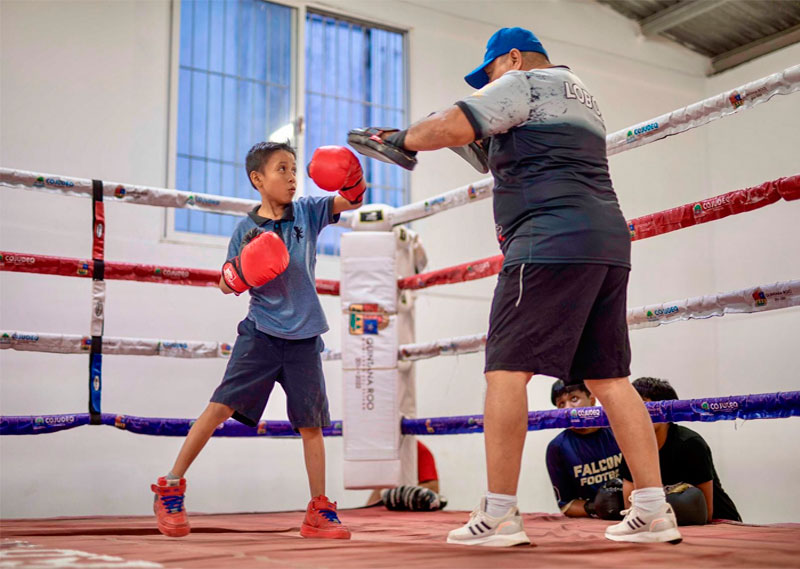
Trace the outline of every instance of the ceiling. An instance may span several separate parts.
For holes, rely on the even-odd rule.
[[[638,24],[645,38],[662,37],[678,43],[695,52],[710,58],[711,64],[709,75],[713,75],[789,45],[800,42],[800,0],[597,0]]]

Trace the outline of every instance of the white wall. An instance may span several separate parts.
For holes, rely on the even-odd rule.
[[[168,164],[171,12],[169,2],[11,2],[1,3],[0,162],[1,166],[164,186],[171,179]],[[538,33],[556,62],[572,65],[601,103],[610,132],[797,63],[800,53],[795,46],[709,80],[704,77],[706,60],[679,47],[637,38],[633,24],[606,8],[587,2],[380,2],[333,0],[324,8],[409,29],[412,118],[447,105],[470,91],[461,77],[481,61],[486,39],[501,25],[525,25]],[[0,513],[3,517],[126,513],[146,514],[150,507],[149,482],[169,468],[181,440],[131,435],[114,429],[86,427],[48,436],[0,438]],[[736,117],[611,158],[612,173],[626,217],[634,217],[797,171],[798,96],[784,97]],[[634,244],[631,306],[798,277],[798,205],[782,203],[745,215]],[[634,374],[668,377],[684,398],[795,389],[796,364],[788,345],[798,334],[798,310],[677,324],[633,333]],[[295,510],[306,503],[299,441],[213,439],[189,473],[191,511]],[[798,421],[693,424],[711,443],[722,480],[748,521],[793,521],[798,504],[791,483],[798,472]],[[246,299],[225,297],[212,289],[109,281],[106,335],[233,340],[236,323],[246,312]],[[200,412],[223,372],[225,361],[107,356],[104,361],[104,411],[135,415],[189,417]],[[90,200],[0,188],[0,249],[76,257],[89,256]],[[86,357],[4,351],[0,353],[0,410],[4,415],[84,411],[86,404]],[[0,272],[0,328],[45,332],[85,333],[88,327],[89,284],[87,280]],[[217,269],[223,249],[163,241],[164,212],[155,208],[108,203],[107,259]],[[482,354],[428,360],[418,364],[419,415],[438,416],[481,412],[483,393]],[[494,278],[428,290],[419,295],[417,336],[420,341],[485,331]],[[423,234],[433,269],[496,254],[490,203],[486,201],[413,224]],[[426,437],[437,458],[443,488],[454,508],[471,509],[484,485],[482,436]],[[417,200],[477,179],[474,172],[450,152],[424,154],[412,178],[412,199]],[[520,492],[521,506],[528,511],[556,511],[542,457],[554,431],[529,434]],[[328,439],[329,494],[345,506],[361,505],[366,493],[342,490],[340,439]],[[332,415],[341,417],[340,377],[336,364],[325,364]],[[534,378],[529,387],[530,409],[548,409],[550,380]],[[321,297],[334,329],[324,337],[329,347],[339,347],[335,297]],[[278,389],[267,409],[267,419],[285,419],[284,398]],[[338,259],[320,258],[318,277],[338,278]],[[753,477],[769,473],[771,483],[758,494],[751,491]]]

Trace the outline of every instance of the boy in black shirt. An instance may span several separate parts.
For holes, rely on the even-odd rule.
[[[702,491],[706,500],[709,521],[713,519],[742,521],[734,503],[723,489],[713,463],[711,451],[704,439],[697,433],[687,428],[671,423],[655,423],[654,427],[659,450],[659,458],[662,482],[667,486],[683,482],[694,485]],[[634,380],[633,385],[644,401],[678,400],[678,396],[673,387],[665,380],[648,377],[642,377]],[[630,472],[624,458],[620,466],[620,476],[623,480],[623,494],[626,505],[633,487]]]

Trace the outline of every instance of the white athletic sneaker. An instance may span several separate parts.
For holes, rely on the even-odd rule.
[[[678,544],[683,540],[678,528],[677,521],[671,506],[666,502],[661,510],[654,514],[646,514],[636,508],[632,498],[631,508],[620,512],[625,516],[622,522],[608,527],[604,535],[608,540],[641,543],[668,542],[674,544]]]
[[[486,497],[481,499],[480,506],[473,511],[467,524],[460,528],[450,531],[446,543],[469,545],[479,545],[491,547],[506,547],[518,545],[527,545],[531,543],[524,530],[521,515],[516,507],[510,508],[504,516],[497,518],[490,516],[486,513]]]

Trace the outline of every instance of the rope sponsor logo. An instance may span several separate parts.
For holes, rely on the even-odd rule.
[[[128,198],[129,199],[136,200],[145,197],[149,195],[149,191],[145,190],[141,190],[130,188],[126,188],[122,185],[118,185],[115,189],[113,194],[115,198],[120,199]]]
[[[431,419],[426,419],[425,423],[426,431],[430,434],[434,434],[436,431],[432,424]]]
[[[645,135],[649,133],[653,132],[659,129],[659,124],[656,122],[639,127],[637,127],[627,132],[626,141],[628,143],[636,141],[641,135]]]
[[[429,201],[424,201],[424,211],[429,212],[436,206],[445,203],[445,197],[442,196]]]
[[[77,273],[78,275],[85,276],[89,274],[89,267],[88,263],[82,263],[78,266]]]
[[[232,350],[232,346],[230,344],[226,343],[221,343],[220,346],[220,351],[221,355],[225,356],[229,356],[230,355]]]
[[[6,338],[9,338],[8,334],[3,334],[3,343],[16,344],[34,344],[39,341],[39,334],[17,334],[15,331],[11,336],[9,341],[6,341]]]
[[[62,426],[71,424],[75,422],[75,415],[63,415],[61,416],[39,416],[34,418],[34,429],[41,429],[50,426]]]
[[[114,422],[114,426],[119,429],[126,429],[126,417],[123,415],[117,415]]]
[[[0,345],[7,345],[11,344],[11,336],[7,333],[3,333],[0,337]]]
[[[704,401],[700,406],[704,411],[721,412],[730,412],[739,410],[739,405],[737,401],[708,402]]]
[[[491,268],[491,264],[489,261],[485,261],[474,265],[468,265],[466,269],[468,273],[483,273]]]
[[[770,300],[776,301],[787,300],[792,297],[793,291],[791,288],[787,288],[780,290],[765,293],[762,289],[758,288],[751,294],[756,306],[765,306],[768,302]]]
[[[472,200],[476,198],[477,198],[478,193],[474,186],[470,185],[467,190],[468,196],[469,199]]]
[[[80,344],[80,349],[83,351],[89,351],[91,348],[92,341],[91,337],[85,336],[84,335],[81,339]]]
[[[25,265],[33,265],[36,261],[35,257],[31,256],[22,255],[6,254],[4,255],[0,254],[0,264]]]
[[[576,421],[586,419],[596,419],[601,417],[601,410],[598,408],[574,408],[569,411],[569,417],[571,421]]]
[[[752,100],[769,93],[769,89],[765,86],[749,93],[741,94],[737,91],[733,91],[729,97],[729,101],[734,109],[737,109],[744,105],[745,102]]]
[[[265,435],[267,431],[266,425],[266,421],[259,421],[257,425],[257,435]]]
[[[188,344],[184,342],[159,342],[158,348],[177,350],[188,350]]]
[[[56,178],[46,178],[40,175],[33,184],[34,187],[44,187],[67,188],[71,188],[75,186],[74,182],[68,180],[64,180]]]
[[[198,195],[190,195],[187,199],[188,205],[218,206],[221,204],[220,200],[205,197]]]
[[[636,228],[634,222],[630,222],[628,225],[630,236],[632,239],[636,237]]]
[[[695,216],[699,216],[704,212],[713,210],[730,205],[731,201],[730,196],[719,196],[695,204],[692,209]]]
[[[673,314],[677,313],[681,310],[676,306],[672,306],[664,308],[660,308],[653,310],[648,310],[646,314],[647,319],[651,321],[656,321],[663,317]]]
[[[156,267],[154,270],[154,275],[165,278],[180,278],[185,279],[190,277],[190,271],[186,270],[179,270],[167,268]]]

